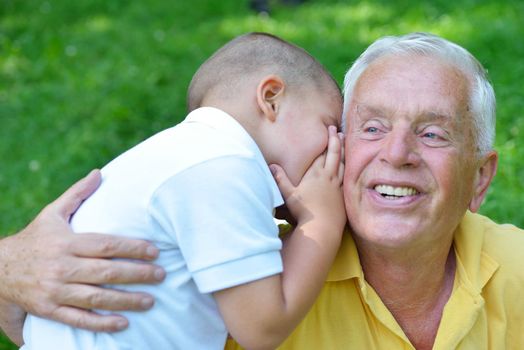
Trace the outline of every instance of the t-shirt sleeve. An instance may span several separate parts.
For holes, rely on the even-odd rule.
[[[208,293],[267,277],[282,272],[282,262],[280,252],[282,244],[272,215],[274,200],[268,178],[254,159],[230,156],[218,158],[204,162],[187,169],[164,182],[156,191],[149,206],[150,213],[171,236],[179,249],[198,288],[201,293]]]

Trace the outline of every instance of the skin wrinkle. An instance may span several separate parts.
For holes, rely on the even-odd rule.
[[[457,119],[462,120],[464,117],[459,116],[455,117],[449,115],[438,111],[432,112],[433,111],[428,112],[422,111],[417,113],[417,124],[412,130],[417,133],[417,129],[422,129],[433,124],[437,124],[442,127],[446,133],[450,138],[450,142],[460,138],[461,139],[456,141],[463,141],[463,136],[459,133],[450,134],[453,129],[453,125]],[[391,116],[392,119],[398,112],[397,110],[385,111],[368,106],[364,103],[360,103],[356,101],[355,113],[358,117],[357,124],[360,125],[369,120],[375,119],[381,121],[387,121],[389,118],[385,116]]]
[[[476,127],[477,127],[477,122],[471,111],[470,104],[470,97],[473,84],[470,77],[464,73],[452,63],[440,60],[436,58],[416,55],[415,57],[406,56],[408,60],[416,59],[421,57],[435,62],[443,66],[449,73],[451,78],[445,84],[437,85],[435,82],[428,90],[436,91],[446,96],[452,96],[457,98],[455,110],[462,110],[459,114],[448,113],[444,110],[435,110],[433,113],[437,114],[449,119],[449,123],[444,124],[450,129],[461,130],[461,132],[450,135],[456,143],[462,143],[467,142],[465,149],[469,150],[474,150],[470,156],[476,160],[481,156]],[[365,105],[352,97],[357,109],[356,113],[358,114],[358,106],[362,106],[380,114],[393,116],[394,118],[402,107],[398,105],[397,109],[382,111]],[[391,58],[391,55],[387,55],[374,61],[370,66]],[[416,81],[401,75],[397,78],[404,79],[416,83]],[[358,89],[361,79],[359,79],[356,83],[353,93]],[[463,94],[456,94],[457,89],[466,92]],[[415,114],[420,115],[426,113],[422,107],[422,111]],[[384,98],[389,99],[389,95]]]

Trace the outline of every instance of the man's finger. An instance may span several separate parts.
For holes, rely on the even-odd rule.
[[[78,181],[46,208],[46,210],[54,210],[61,216],[66,219],[67,219],[77,210],[81,203],[91,195],[98,187],[101,181],[101,175],[99,170],[95,169],[90,172],[87,176]]]
[[[64,277],[69,283],[96,284],[96,285],[107,284],[149,284],[161,282],[165,277],[165,270],[156,265],[145,263],[126,261],[84,258],[75,260],[75,268],[71,268]]]
[[[83,309],[96,309],[116,311],[129,310],[141,311],[150,309],[154,303],[154,298],[150,295],[146,293],[136,292],[127,292],[114,289],[103,288],[87,285],[71,284],[63,287],[60,293],[61,304]]]
[[[153,260],[158,256],[159,250],[151,243],[146,241],[111,235],[91,233],[86,233],[71,237],[70,248],[72,254],[81,257],[106,258],[121,258],[145,260]]]
[[[64,306],[56,309],[53,315],[53,319],[77,328],[85,329],[97,332],[114,332],[123,330],[129,325],[128,321],[125,317],[118,315],[104,315],[96,314],[95,312],[83,310],[68,306]]]

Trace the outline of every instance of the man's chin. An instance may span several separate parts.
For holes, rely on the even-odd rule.
[[[409,221],[404,221],[399,219],[394,221],[390,220],[382,220],[378,219],[359,223],[358,225],[352,225],[352,229],[357,241],[365,242],[366,245],[389,249],[398,248],[405,248],[414,243],[421,234],[423,234],[419,224],[410,223]]]

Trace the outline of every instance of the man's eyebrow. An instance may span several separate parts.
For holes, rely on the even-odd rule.
[[[356,107],[356,112],[357,116],[371,115],[372,116],[385,116],[387,113],[383,110],[379,108],[373,107],[363,104],[357,104]]]
[[[433,121],[433,120],[437,121],[441,121],[448,122],[453,120],[452,116],[448,114],[439,112],[430,111],[428,112],[424,112],[419,115],[419,118],[425,121]]]

